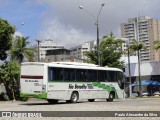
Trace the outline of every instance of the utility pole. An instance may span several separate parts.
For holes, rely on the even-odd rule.
[[[38,55],[37,53],[38,58],[38,62],[40,62],[40,58],[39,51],[39,45],[41,41],[40,40],[36,40],[36,41],[38,44]]]
[[[131,81],[131,77],[130,64],[130,55],[129,44],[129,40],[128,42],[128,46],[127,44],[128,48],[128,66],[129,80],[129,91],[130,99],[132,96],[132,88]]]

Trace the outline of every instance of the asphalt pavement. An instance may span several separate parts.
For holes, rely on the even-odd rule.
[[[25,112],[35,111],[36,112],[44,111],[47,113],[41,113],[43,116],[48,115],[54,116],[54,117],[34,118],[39,120],[42,119],[66,119],[81,120],[79,119],[88,120],[88,119],[97,120],[101,119],[106,120],[104,119],[111,120],[113,119],[120,120],[130,119],[135,120],[139,119],[152,120],[159,120],[160,118],[155,116],[156,112],[160,113],[160,97],[157,97],[153,98],[138,98],[128,99],[130,98],[125,99],[121,99],[115,100],[112,102],[107,102],[105,99],[97,100],[94,102],[89,102],[85,100],[79,102],[75,104],[69,103],[64,102],[66,101],[60,101],[56,104],[50,104],[45,100],[34,99],[30,99],[26,102],[16,101],[15,102],[11,101],[1,101],[0,104],[0,111],[5,112],[3,111],[8,111],[8,112],[12,111]],[[25,119],[23,118],[16,117],[14,118],[7,118],[9,117],[4,118],[0,117],[3,119]],[[140,116],[142,112],[143,116],[145,111],[147,115],[148,114],[150,115],[145,117]],[[126,113],[130,114],[132,116],[126,116],[125,117]],[[139,111],[140,112],[139,114],[135,113]],[[100,112],[104,110],[104,113]],[[77,117],[76,116],[76,115],[81,115]],[[86,113],[89,111],[91,113]],[[33,115],[29,113],[29,115],[31,115],[32,116]],[[108,111],[113,111],[111,112]]]

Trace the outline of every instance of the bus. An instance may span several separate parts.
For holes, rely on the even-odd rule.
[[[20,97],[25,98],[33,97],[34,98],[46,99],[50,104],[54,104],[61,100],[65,100],[67,102],[71,103],[75,103],[80,100],[87,100],[90,102],[94,102],[96,98],[97,99],[105,99],[109,102],[112,102],[114,99],[119,98],[123,98],[124,94],[123,90],[121,88],[122,82],[124,78],[123,77],[123,71],[117,68],[104,67],[100,67],[97,65],[85,63],[67,62],[53,62],[49,63],[33,62],[25,62],[21,64],[20,86]]]

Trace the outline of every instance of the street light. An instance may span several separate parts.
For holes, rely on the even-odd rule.
[[[25,22],[21,23],[21,25],[16,28],[16,31],[22,26],[26,23],[23,23]]]
[[[99,67],[100,65],[100,59],[99,46],[99,17],[103,7],[105,4],[103,3],[102,5],[101,3],[101,7],[97,16],[94,15],[85,9],[84,10],[83,6],[79,6],[80,9],[82,9],[88,14],[93,17],[96,21],[95,26],[96,24],[97,32],[97,49],[98,63]]]
[[[36,40],[36,41],[38,44],[38,63],[40,61],[39,52],[39,45],[41,41],[40,40]]]

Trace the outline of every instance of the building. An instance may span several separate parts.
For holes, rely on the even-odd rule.
[[[140,53],[140,60],[143,61],[158,61],[159,59],[159,55],[154,48],[153,42],[160,39],[160,21],[159,19],[155,19],[147,16],[139,16],[141,17],[133,18],[128,19],[128,22],[124,23],[121,24],[121,37],[124,38],[128,38],[129,40],[129,44],[131,44],[131,40],[134,39],[139,41],[145,43],[147,50],[141,50]]]
[[[147,62],[143,62],[140,64],[141,72],[140,70],[141,76],[140,76],[142,87],[142,91],[147,91],[151,94],[153,95],[154,92],[159,91],[160,91],[160,63],[159,61],[145,61]],[[130,65],[131,77],[132,87],[133,91],[140,91],[138,90],[139,88],[138,86],[139,80],[138,63],[136,62],[131,62]],[[125,69],[124,74],[125,74],[127,79],[126,82],[127,83],[129,82],[128,63],[125,65]],[[143,83],[145,81],[150,84],[147,85]],[[137,86],[133,87],[134,84],[137,84]]]
[[[50,40],[46,40],[42,42],[40,42],[39,49],[39,53],[40,61],[47,61],[46,58],[47,60],[46,56],[47,54],[47,50],[63,49],[64,49],[64,45],[59,43],[55,43],[54,41],[49,39]]]
[[[147,61],[145,62],[144,62],[140,64],[141,72],[141,80],[156,80],[160,81],[160,66],[159,68],[160,62],[158,61]],[[131,63],[130,64],[131,72],[131,76],[134,81],[138,81],[138,75],[139,77],[138,70],[138,64],[137,62],[133,62]],[[128,62],[126,65],[124,75],[125,73],[126,77],[129,77],[128,68]]]
[[[88,41],[90,42],[85,42],[84,44],[71,48],[70,51],[71,56],[75,57],[74,58],[74,59],[78,59],[82,62],[86,61],[87,59],[88,58],[84,55],[85,53],[85,52],[93,50],[95,50],[96,42],[94,41]]]
[[[64,61],[71,61],[70,52],[71,51],[64,48],[57,48],[59,49],[46,50],[46,55],[44,61],[45,62],[49,62]]]
[[[144,61],[140,63],[140,77],[142,89],[143,92],[147,91],[150,94],[148,95],[153,95],[155,91],[160,91],[160,62],[158,61]],[[139,80],[138,57],[136,56],[130,56],[130,70],[132,91],[133,93],[139,91]],[[121,61],[124,61],[125,65],[124,64],[124,69],[123,69],[125,77],[126,77],[124,84],[124,88],[126,93],[129,94],[129,70],[128,61],[128,57],[123,57],[122,56]]]
[[[122,57],[124,57],[128,56],[127,52],[128,54],[128,43],[129,39],[127,38],[115,38],[118,40],[122,40],[123,41],[122,46],[120,49],[124,52],[123,53]]]

